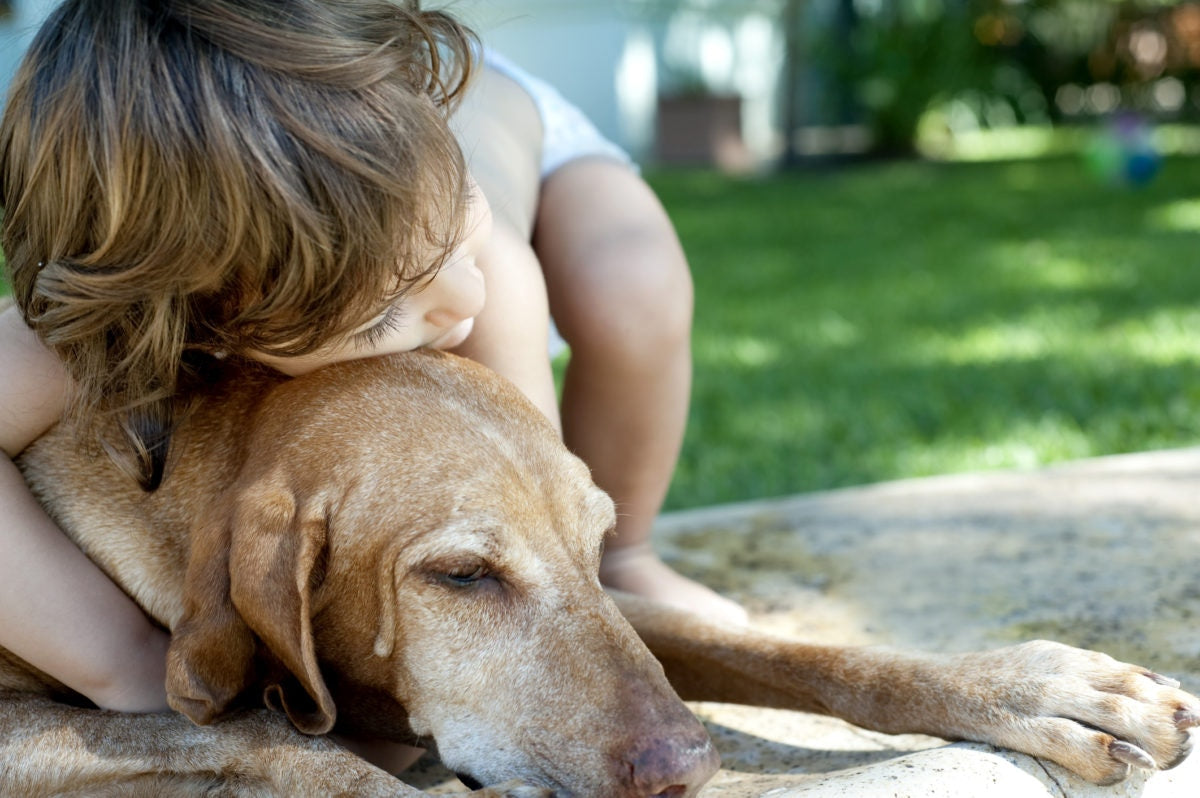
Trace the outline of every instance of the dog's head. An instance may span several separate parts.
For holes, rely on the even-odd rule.
[[[184,616],[173,631],[168,688],[173,706],[199,723],[211,721],[249,690],[259,691],[307,734],[342,729],[386,736],[434,738],[445,764],[487,784],[518,777],[572,794],[630,794],[634,759],[662,753],[651,740],[680,736],[702,758],[713,759],[704,733],[666,683],[660,668],[604,593],[596,577],[604,535],[614,525],[614,504],[594,485],[584,464],[565,449],[551,425],[508,384],[481,368],[448,356],[416,353],[336,366],[273,387],[249,420],[240,472],[213,512],[195,527],[186,581]]]

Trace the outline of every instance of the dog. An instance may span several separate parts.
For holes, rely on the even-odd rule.
[[[171,634],[167,686],[173,713],[134,716],[102,711],[0,648],[0,793],[7,795],[421,795],[333,742],[329,731],[434,746],[443,762],[487,798],[695,796],[720,763],[706,732],[680,699],[724,701],[829,714],[870,729],[982,741],[1050,759],[1099,784],[1120,781],[1134,768],[1171,768],[1189,753],[1189,728],[1200,725],[1200,702],[1166,678],[1101,654],[1042,641],[986,652],[950,655],[814,645],[709,622],[683,611],[603,590],[596,575],[606,532],[614,525],[614,506],[537,410],[509,384],[477,364],[438,352],[416,352],[334,365],[291,380],[250,364],[215,385],[176,428],[162,487],[144,493],[103,457],[89,457],[74,432],[60,424],[28,448],[17,461],[38,500],[77,544]]]

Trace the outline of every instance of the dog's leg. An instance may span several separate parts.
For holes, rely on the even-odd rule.
[[[0,694],[0,795],[30,798],[67,795],[106,796],[155,795],[190,796],[276,796],[324,798],[331,796],[394,797],[425,795],[322,736],[305,736],[294,729],[281,714],[263,710],[239,713],[207,726],[197,726],[179,714],[135,715],[74,708],[38,695]],[[548,798],[549,792],[514,783],[470,794],[478,798]]]
[[[247,712],[210,726],[198,727],[179,714],[134,715],[74,708],[37,696],[7,694],[0,699],[0,794],[30,796],[80,793],[92,795],[113,789],[119,792],[123,783],[154,779],[161,785],[171,785],[170,794],[208,794],[220,784],[217,794],[339,795],[390,796],[407,794],[401,782],[324,738],[300,735],[278,714],[265,711]]]
[[[1131,766],[1166,769],[1179,763],[1189,752],[1189,728],[1200,725],[1200,700],[1180,690],[1174,681],[1096,653],[1041,640],[994,651],[954,655],[934,655],[877,648],[855,648],[809,645],[769,635],[709,623],[689,613],[614,592],[618,605],[664,668],[672,685],[685,700],[705,700],[798,710],[837,716],[862,727],[890,733],[917,733],[989,743],[1052,760],[1094,782],[1111,783],[1127,777]]]

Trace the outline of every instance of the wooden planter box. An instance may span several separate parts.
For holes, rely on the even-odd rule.
[[[660,96],[657,106],[656,143],[655,153],[658,161],[664,164],[713,165],[732,170],[744,169],[748,164],[749,158],[741,132],[741,97],[727,95]]]

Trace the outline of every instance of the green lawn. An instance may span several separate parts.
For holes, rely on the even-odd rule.
[[[651,174],[651,180],[671,213],[690,256],[697,288],[694,398],[683,458],[667,504],[679,508],[907,477],[971,470],[1037,466],[1058,460],[1200,443],[1200,160],[1170,160],[1155,183],[1138,191],[1101,185],[1075,159],[983,164],[896,163],[747,180],[694,172]]]

